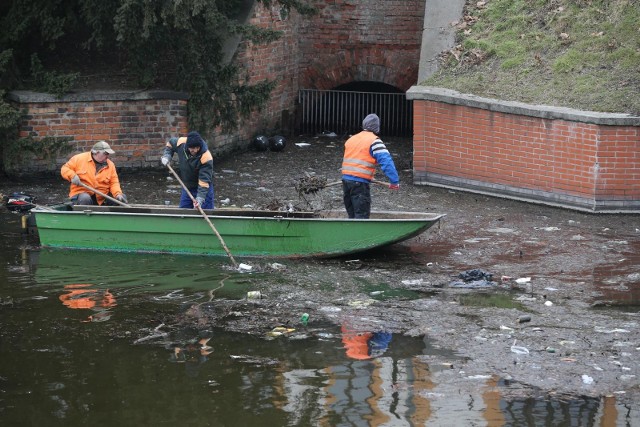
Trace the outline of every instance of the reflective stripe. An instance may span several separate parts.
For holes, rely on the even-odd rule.
[[[355,166],[343,166],[342,171],[343,174],[359,176],[363,175],[367,175],[362,177],[366,178],[371,175],[369,170],[368,169],[353,167]]]
[[[374,133],[367,131],[363,131],[348,139],[345,145],[345,151],[342,166],[342,173],[345,175],[350,175],[368,180],[372,180],[375,174],[375,169],[377,164],[376,160],[372,156],[370,152],[372,145],[375,141],[380,141]]]
[[[365,166],[366,167],[375,167],[375,163],[372,163],[367,161],[356,159],[350,158],[342,160],[346,163],[353,163]]]

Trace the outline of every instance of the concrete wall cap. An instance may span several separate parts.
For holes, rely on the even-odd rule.
[[[529,104],[481,97],[470,94],[464,94],[450,89],[426,86],[412,86],[406,93],[407,100],[423,100],[441,102],[454,105],[459,105],[504,113],[513,114],[549,119],[558,119],[600,125],[625,126],[640,126],[640,117],[627,114],[586,111],[562,107]]]
[[[48,103],[71,102],[113,101],[117,101],[165,99],[188,100],[190,96],[186,93],[167,90],[141,90],[137,91],[133,90],[128,91],[124,90],[98,90],[76,91],[66,94],[61,97],[57,97],[51,94],[29,91],[22,91],[16,90],[8,93],[9,100],[20,103]]]

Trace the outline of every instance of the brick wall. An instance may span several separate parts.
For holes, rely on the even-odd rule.
[[[280,12],[280,8],[274,5],[268,9],[261,4],[256,4],[248,22],[259,27],[280,31],[281,37],[276,41],[267,45],[255,44],[245,41],[241,42],[233,60],[240,68],[240,79],[250,84],[255,84],[266,79],[275,81],[276,85],[266,105],[242,123],[237,133],[230,139],[233,146],[244,146],[257,134],[273,135],[277,133],[288,135],[292,132],[294,116],[298,92],[298,71],[299,53],[298,48],[299,38],[297,31],[302,18],[293,10],[288,17],[283,17]],[[229,138],[218,133],[217,139]]]
[[[315,17],[301,17],[295,10],[282,17],[280,7],[274,3],[270,8],[255,2],[246,20],[255,25],[280,31],[283,37],[267,46],[240,41],[231,59],[240,69],[240,81],[253,84],[269,78],[277,83],[266,106],[241,122],[237,132],[225,135],[220,128],[205,136],[215,157],[246,147],[255,135],[292,134],[295,128],[298,88],[330,89],[354,81],[372,81],[386,83],[404,91],[417,81],[425,0],[365,0],[319,0],[314,3],[320,10]],[[22,133],[37,137],[66,135],[74,137],[74,147],[80,152],[90,146],[92,141],[106,138],[117,152],[119,167],[158,167],[156,146],[162,146],[169,136],[184,134],[187,130],[186,110],[187,96],[180,99],[141,99],[130,96],[112,99],[99,94],[87,94],[82,99],[65,97],[61,100],[34,93],[30,101],[17,93],[13,101],[30,111],[22,124]],[[39,170],[47,167],[36,162],[32,167]]]
[[[106,140],[116,152],[118,168],[137,168],[157,166],[165,141],[172,136],[184,133],[187,129],[187,96],[181,93],[162,91],[140,92],[128,92],[112,91],[77,93],[58,99],[50,95],[23,91],[15,91],[10,94],[10,101],[17,107],[25,111],[20,126],[20,137],[30,136],[36,139],[47,137],[70,137],[74,152],[88,151],[97,141]],[[58,168],[70,157],[66,154],[64,158],[56,159],[55,166],[43,159],[37,159],[31,164],[32,170],[53,170]]]
[[[584,112],[574,110],[512,103],[480,98],[435,88],[416,87],[409,90],[408,97],[414,100],[414,182],[418,184],[442,186],[593,211],[640,211],[640,118],[626,115]]]
[[[339,85],[356,81],[369,81],[382,82],[406,90],[417,81],[425,5],[425,0],[325,0],[314,3],[320,12],[315,18],[305,21],[299,31],[301,56],[300,67],[300,87],[327,90],[332,89]]]

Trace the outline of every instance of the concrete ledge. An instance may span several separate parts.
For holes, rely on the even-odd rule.
[[[132,101],[163,99],[188,100],[190,96],[186,93],[166,90],[146,90],[136,91],[114,90],[97,90],[93,91],[80,91],[67,94],[59,98],[52,94],[29,91],[12,91],[8,93],[9,100],[22,104],[35,103],[83,102],[104,101]]]
[[[618,214],[622,213],[635,214],[640,213],[640,201],[634,200],[597,200],[565,194],[561,194],[532,189],[527,189],[442,175],[416,171],[414,170],[413,184],[418,185],[427,185],[455,190],[520,201],[540,204],[592,213],[605,213]]]
[[[433,101],[476,108],[504,113],[536,117],[546,119],[556,119],[600,125],[623,126],[640,126],[640,117],[627,114],[607,113],[585,111],[568,108],[529,104],[481,97],[469,94],[463,94],[453,90],[442,88],[426,86],[413,86],[406,92],[407,100],[424,100]]]

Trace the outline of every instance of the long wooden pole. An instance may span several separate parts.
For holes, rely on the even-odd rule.
[[[210,220],[199,204],[198,203],[197,208],[205,220],[209,225],[216,235],[224,249],[227,254],[235,267],[239,266],[238,265],[235,260],[224,241],[222,237],[216,228]],[[195,206],[197,202],[189,190],[177,174],[170,164],[166,164],[168,168],[180,184],[184,190],[189,196],[194,204]]]
[[[128,204],[120,201],[104,193],[103,193],[96,189],[88,185],[81,182],[80,185],[81,186],[109,200],[122,206],[128,207],[132,206]]]

